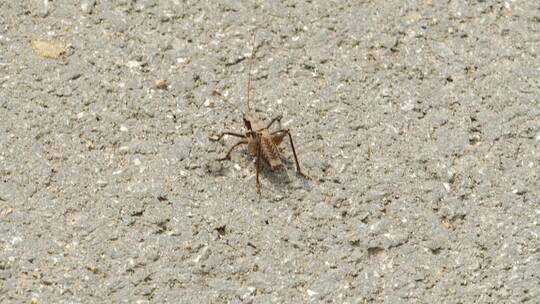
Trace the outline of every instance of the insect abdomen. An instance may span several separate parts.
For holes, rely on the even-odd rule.
[[[278,169],[282,164],[278,148],[274,143],[269,133],[266,130],[260,133],[261,150],[263,158],[265,159],[270,166],[272,170]]]

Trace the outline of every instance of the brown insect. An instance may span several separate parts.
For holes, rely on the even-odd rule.
[[[245,134],[230,132],[223,132],[216,138],[209,138],[213,141],[218,141],[226,135],[243,138],[233,145],[229,150],[225,157],[216,160],[221,161],[230,160],[231,153],[237,147],[241,145],[246,145],[250,154],[256,157],[256,190],[259,194],[261,187],[259,177],[263,161],[267,163],[272,171],[282,168],[281,154],[277,146],[282,143],[285,136],[288,136],[295,161],[297,173],[303,177],[310,178],[301,171],[290,130],[288,129],[283,129],[275,131],[269,131],[270,127],[276,122],[280,122],[282,117],[278,116],[272,119],[266,127],[254,130],[252,126],[252,121],[249,115],[244,114],[243,119],[245,130]],[[250,100],[251,76],[249,74],[247,90],[247,107],[249,113],[250,111]],[[250,61],[250,72],[251,74],[251,59]]]

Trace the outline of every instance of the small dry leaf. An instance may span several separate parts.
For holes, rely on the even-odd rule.
[[[57,59],[61,57],[66,51],[66,47],[62,42],[54,41],[49,41],[35,40],[31,42],[32,47],[38,56],[45,58]]]

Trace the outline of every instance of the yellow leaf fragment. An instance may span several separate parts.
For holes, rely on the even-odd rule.
[[[51,41],[35,40],[31,42],[32,47],[38,56],[45,58],[57,59],[61,57],[66,51],[66,47],[62,42],[56,41]]]

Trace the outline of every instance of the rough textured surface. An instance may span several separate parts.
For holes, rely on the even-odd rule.
[[[64,302],[283,303],[327,302],[332,303],[398,302],[493,303],[540,303],[540,200],[540,7],[537,1],[232,1],[79,1],[57,0],[53,1],[0,1],[0,302]],[[235,138],[212,143],[207,137],[228,129],[242,133],[242,113],[245,109],[249,57],[253,52],[252,103],[261,122],[283,113],[282,125],[291,129],[304,171],[314,178],[311,182],[296,176],[290,148],[284,145],[285,172],[262,172],[262,196],[256,195],[253,159],[243,147],[232,155],[232,161],[220,164],[211,161],[224,155]],[[65,52],[57,59],[39,57],[32,47],[33,40],[64,44]]]

